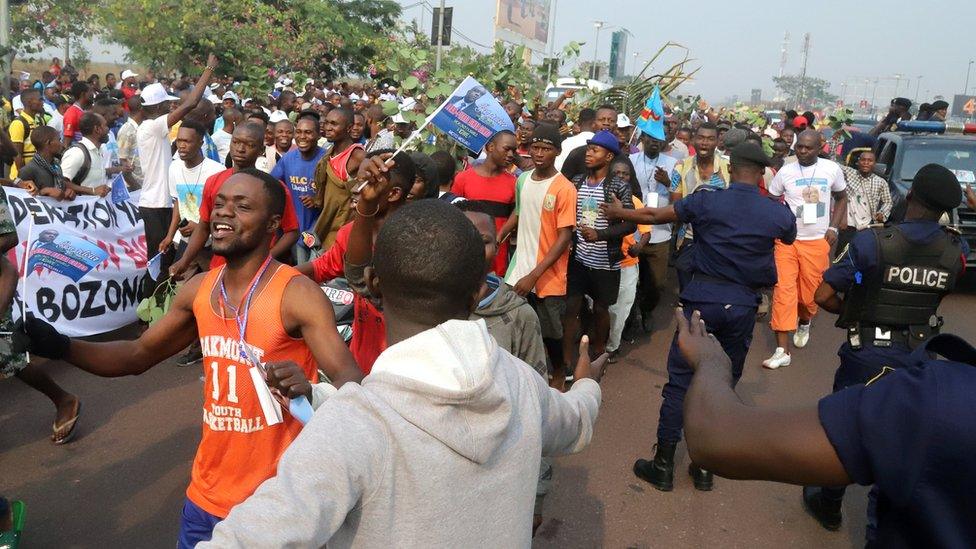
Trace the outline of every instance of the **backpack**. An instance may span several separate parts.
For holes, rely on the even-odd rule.
[[[22,114],[18,114],[14,121],[19,120],[24,127],[24,143],[28,142],[32,129],[31,125]],[[45,119],[46,113],[42,112],[37,115],[34,119],[38,126],[46,125],[50,121]]]
[[[82,151],[84,159],[83,163],[77,174],[75,176],[71,181],[76,184],[81,185],[89,173],[91,168],[91,155],[86,147],[80,142],[75,142],[68,148],[78,148]]]

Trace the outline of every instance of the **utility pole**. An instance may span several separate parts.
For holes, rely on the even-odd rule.
[[[445,4],[445,0],[440,0],[439,8],[439,16],[437,28],[437,38],[436,36],[437,43],[435,67],[436,72],[440,70],[442,54],[444,25]]]
[[[808,31],[804,36],[802,51],[802,64],[800,78],[799,96],[797,100],[798,105],[802,104],[805,99],[806,91],[807,66],[810,47],[810,34]]]
[[[638,63],[638,59],[640,55],[640,52],[635,51],[633,54],[634,61],[633,76],[635,76],[636,77],[638,73],[637,69]]]
[[[598,74],[597,69],[597,64],[599,41],[599,37],[600,31],[603,26],[606,22],[597,20],[593,22],[596,30],[596,38],[594,44],[594,54],[591,66],[590,77],[591,79],[595,79]]]
[[[913,102],[917,104],[918,101],[919,91],[923,75],[919,75],[917,78],[917,82],[915,95],[914,100]]]

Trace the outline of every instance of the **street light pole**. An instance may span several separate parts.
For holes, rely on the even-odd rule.
[[[917,78],[917,83],[916,88],[915,97],[913,102],[916,103],[918,102],[919,91],[921,82],[923,77],[923,75],[919,75]]]
[[[597,63],[600,31],[603,26],[606,22],[597,20],[593,22],[596,30],[596,37],[594,45],[594,55],[591,66],[590,77],[592,79],[596,79],[597,73]]]
[[[964,95],[968,95],[969,91],[969,82],[971,70],[974,63],[974,60],[970,60],[967,67],[966,84],[964,91]]]
[[[438,21],[437,28],[437,34],[436,38],[437,42],[435,68],[436,72],[440,70],[442,55],[443,39],[443,30],[445,11],[445,0],[440,0]]]
[[[638,57],[640,56],[640,52],[634,52],[633,55],[634,59],[633,76],[637,77],[637,73],[636,69],[638,64]]]
[[[876,78],[874,84],[875,82],[875,85],[872,93],[872,97],[871,104],[872,112],[876,112],[875,102],[876,98],[876,95],[879,82],[880,78]]]

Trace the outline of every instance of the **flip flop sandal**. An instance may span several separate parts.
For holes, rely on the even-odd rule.
[[[55,423],[52,425],[53,431],[51,439],[54,444],[61,445],[65,444],[71,441],[75,433],[75,429],[77,421],[79,418],[82,405],[80,400],[78,402],[74,417],[59,426]],[[62,433],[64,434],[59,438],[58,435]]]

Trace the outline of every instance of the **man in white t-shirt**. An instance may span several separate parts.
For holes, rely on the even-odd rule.
[[[170,111],[170,102],[178,99],[168,93],[161,83],[150,84],[141,92],[144,120],[139,126],[136,133],[137,148],[144,176],[142,190],[138,206],[144,222],[148,254],[154,255],[166,237],[173,217],[173,194],[169,182],[169,169],[172,159],[171,144],[169,138],[169,130],[196,107],[211,79],[217,60],[214,55],[210,54],[204,71],[193,90],[179,106]],[[161,272],[166,273],[173,256],[170,249],[163,257]],[[155,284],[146,285],[147,292],[155,291]]]
[[[583,108],[578,116],[577,125],[581,131],[578,134],[565,138],[561,145],[561,151],[557,157],[555,163],[556,170],[561,170],[562,166],[566,159],[572,151],[579,147],[585,147],[587,140],[591,139],[594,135],[593,127],[596,122],[596,111],[589,108]]]
[[[639,275],[638,302],[641,315],[641,327],[647,332],[651,332],[652,312],[659,302],[666,286],[672,229],[669,223],[653,225],[648,245],[642,247],[639,256]],[[645,207],[666,207],[670,205],[670,185],[677,159],[662,152],[666,142],[654,138],[642,132],[640,139],[643,150],[629,156],[635,171],[641,190]]]
[[[225,170],[225,165],[204,156],[201,148],[206,129],[197,122],[186,119],[178,130],[176,144],[178,158],[172,161],[169,170],[169,179],[170,189],[176,199],[178,207],[174,209],[172,222],[167,240],[179,244],[190,236],[200,219],[199,209],[201,204],[205,182],[210,176]],[[210,257],[198,257],[201,272],[209,265]]]
[[[225,163],[228,152],[229,153],[232,134],[236,125],[242,121],[243,115],[240,110],[234,108],[224,110],[222,118],[224,123],[222,128],[213,132],[212,139],[217,149],[220,163]]]
[[[795,330],[792,343],[798,348],[806,347],[809,337],[811,320],[817,311],[814,294],[829,263],[830,249],[837,239],[839,231],[846,225],[847,211],[846,183],[841,167],[835,162],[817,157],[821,146],[821,136],[816,130],[805,130],[799,136],[796,146],[797,163],[784,164],[770,183],[768,190],[773,197],[783,196],[796,217],[797,229],[796,241],[789,245],[776,241],[775,258],[778,278],[773,295],[771,327],[776,334],[777,347],[773,355],[762,363],[764,367],[772,369],[789,365],[791,360],[787,333]]]

